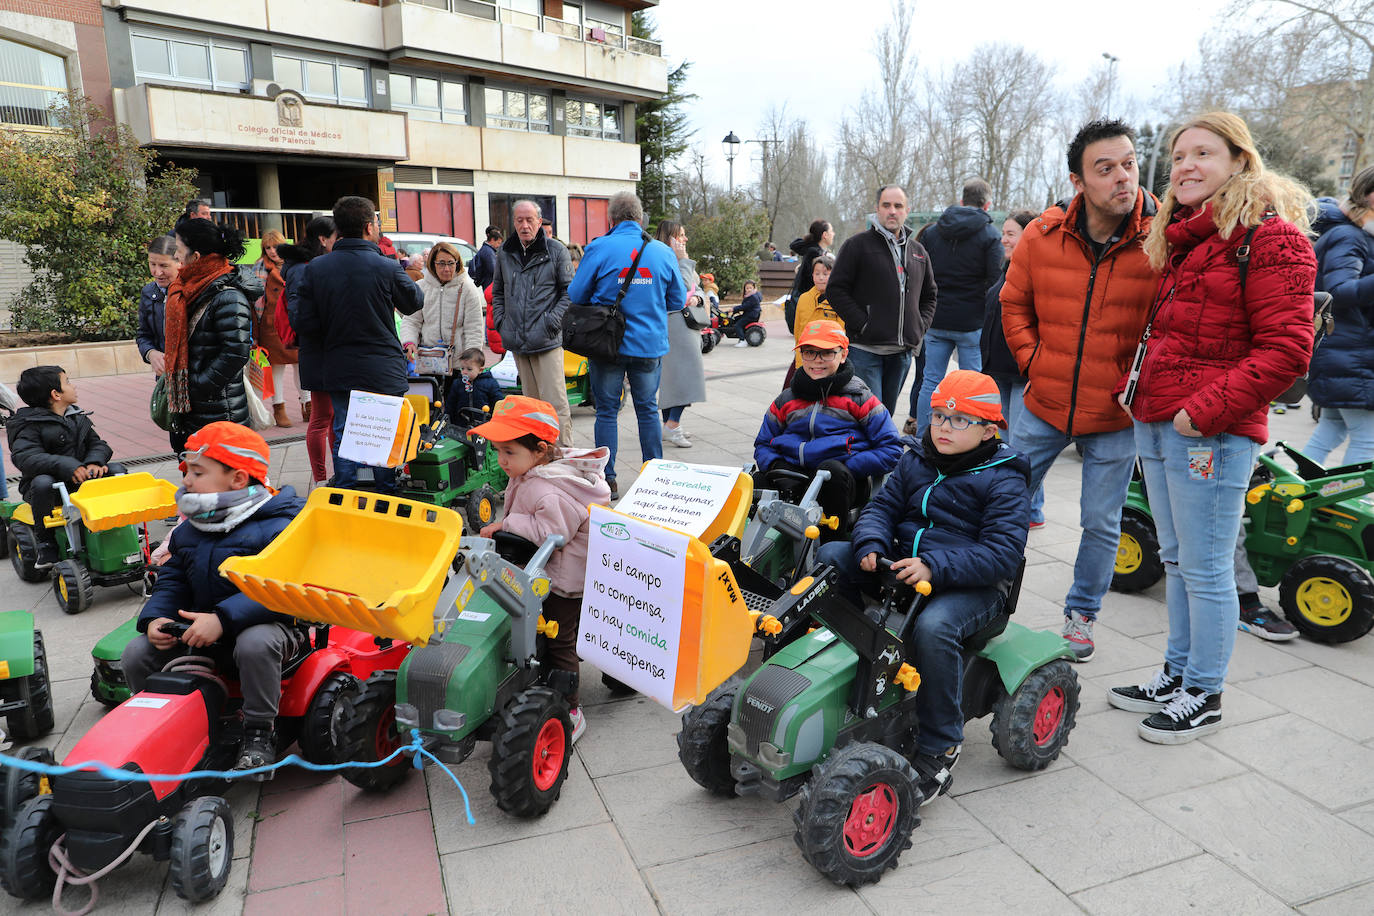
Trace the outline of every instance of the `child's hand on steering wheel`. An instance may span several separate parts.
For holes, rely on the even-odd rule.
[[[178,612],[192,624],[181,637],[181,641],[188,646],[197,648],[208,646],[218,641],[224,634],[223,624],[215,613],[204,613],[182,610]]]
[[[165,651],[173,647],[179,641],[177,637],[162,631],[161,625],[175,623],[170,618],[160,617],[152,621],[147,628],[146,634],[150,644],[156,649]]]
[[[931,582],[932,573],[928,566],[918,557],[912,557],[893,561],[892,568],[898,579],[902,583],[913,587],[919,582]]]
[[[491,538],[496,533],[504,529],[501,521],[497,521],[482,527],[479,531],[479,535],[484,538]]]

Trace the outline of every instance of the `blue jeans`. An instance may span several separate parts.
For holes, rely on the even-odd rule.
[[[912,639],[915,655],[907,661],[916,667],[922,679],[915,701],[918,721],[917,751],[921,753],[936,755],[963,741],[962,682],[962,641],[986,625],[1004,608],[1004,596],[996,588],[952,588],[935,592],[917,618]],[[871,575],[860,570],[850,543],[837,541],[821,545],[816,556],[819,564],[833,566],[839,574],[839,584],[843,594],[858,594],[860,584]]]
[[[932,393],[947,373],[951,356],[958,349],[958,368],[981,371],[981,353],[980,349],[981,329],[964,332],[931,328],[925,335],[923,349],[925,356],[924,375],[913,386],[911,392],[911,416],[916,416],[918,429],[923,430],[928,426]]]
[[[328,392],[333,408],[333,433],[331,443],[334,473],[329,485],[341,488],[350,488],[356,486],[358,468],[364,465],[339,456],[339,447],[347,419],[350,395],[350,390]],[[373,476],[377,492],[396,493],[395,474],[394,469],[373,467]]]
[[[624,381],[628,377],[631,396],[637,417],[642,461],[662,457],[662,430],[657,403],[657,395],[661,372],[661,358],[633,357],[622,356],[613,362],[589,361],[589,378],[596,405],[594,436],[596,447],[606,446],[610,453],[606,469],[606,480],[613,481],[616,475],[615,463],[618,445],[618,426],[617,421]]]
[[[879,355],[851,346],[848,352],[848,359],[856,375],[866,383],[872,392],[894,416],[896,403],[910,367],[911,359],[910,352],[905,350],[892,355]]]
[[[1325,466],[1327,457],[1349,436],[1349,440],[1341,464],[1349,464],[1374,460],[1374,411],[1354,408],[1323,407],[1316,428],[1302,451],[1306,456]]]
[[[1171,672],[1182,673],[1184,685],[1220,693],[1234,644],[1239,614],[1234,567],[1234,552],[1244,510],[1244,500],[1259,447],[1252,439],[1228,434],[1205,437],[1184,437],[1168,422],[1134,424],[1134,435],[1140,456],[1166,575],[1166,601],[1170,627],[1165,659]]]
[[[668,408],[661,410],[663,423],[672,422],[679,422],[685,410],[688,405],[679,405],[679,406]]]
[[[1030,489],[1040,488],[1055,459],[1068,444],[1076,442],[1083,447],[1080,504],[1080,525],[1082,530],[1072,583],[1065,600],[1065,616],[1074,610],[1089,620],[1095,620],[1112,578],[1120,535],[1120,515],[1135,462],[1136,444],[1131,428],[1109,432],[1069,436],[1042,420],[1029,409],[1022,409],[1012,425],[1011,440],[1016,451],[1028,460],[1031,466]]]
[[[1024,409],[1024,391],[1027,380],[1022,376],[1008,377],[1000,376],[995,378],[1001,395],[1003,416],[1007,422],[1009,429],[1015,425],[1018,416]],[[1045,522],[1043,510],[1044,500],[1044,483],[1034,489],[1031,495],[1031,522],[1037,524]],[[1004,440],[1015,449],[1009,430],[1003,434]]]

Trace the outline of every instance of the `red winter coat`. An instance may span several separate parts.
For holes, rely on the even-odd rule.
[[[486,339],[488,348],[495,354],[501,356],[506,352],[500,335],[495,326],[492,302],[494,284],[489,284],[484,291],[484,296],[486,304],[485,315]]]
[[[1313,296],[1317,262],[1310,242],[1297,227],[1277,217],[1264,220],[1253,236],[1246,287],[1241,291],[1236,255],[1247,229],[1239,225],[1227,239],[1218,234],[1209,205],[1197,212],[1185,207],[1176,213],[1166,231],[1171,253],[1156,299],[1158,306],[1132,409],[1133,416],[1141,422],[1169,422],[1181,407],[1205,436],[1226,432],[1266,443],[1268,404],[1306,371],[1313,344]]]

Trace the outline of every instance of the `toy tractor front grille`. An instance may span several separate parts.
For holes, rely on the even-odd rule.
[[[453,672],[469,653],[470,646],[458,643],[441,643],[412,650],[407,667],[407,701],[418,710],[418,723],[421,728],[432,728],[434,723],[434,713],[447,707],[447,689]]]
[[[773,741],[776,725],[783,707],[812,685],[808,677],[796,671],[780,667],[764,667],[750,684],[748,690],[741,699],[737,724],[743,731],[746,753],[752,757],[758,754],[760,741]]]

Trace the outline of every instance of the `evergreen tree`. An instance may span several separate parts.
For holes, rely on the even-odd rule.
[[[684,61],[668,72],[668,91],[662,98],[638,104],[636,111],[636,138],[641,150],[640,180],[637,189],[650,225],[655,225],[663,218],[677,214],[677,188],[672,162],[688,148],[688,143],[694,131],[688,125],[684,103],[696,98],[694,94],[686,93],[685,88],[691,61]],[[655,25],[645,10],[632,13],[632,36],[657,41]]]

